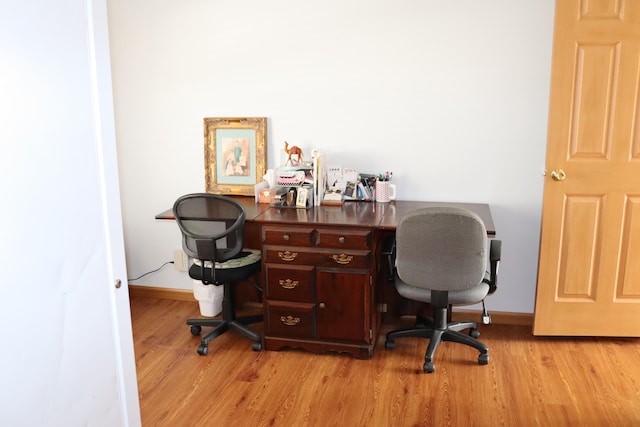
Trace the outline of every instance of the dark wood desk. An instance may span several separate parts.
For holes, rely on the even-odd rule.
[[[468,209],[478,214],[486,226],[488,237],[495,237],[496,233],[490,209],[488,204],[470,203],[438,202],[420,201],[394,201],[383,206],[384,214],[378,226],[379,229],[395,231],[398,223],[402,217],[412,210],[428,207],[436,206],[459,207]]]
[[[382,253],[385,243],[393,239],[398,222],[409,211],[430,206],[455,206],[467,208],[477,213],[485,223],[490,238],[497,233],[487,204],[407,201],[394,201],[390,203],[347,202],[341,206],[319,206],[308,209],[272,208],[265,204],[256,204],[253,197],[236,197],[246,209],[245,246],[262,250],[262,264],[261,281],[263,289],[264,328],[263,349],[278,350],[289,347],[300,348],[315,352],[333,351],[348,353],[360,358],[368,358],[372,356],[380,325],[385,316],[396,317],[407,313],[407,304],[388,283],[388,265]],[[157,219],[174,219],[170,209],[156,216]],[[416,311],[415,304],[409,308]]]
[[[265,211],[271,208],[268,204],[259,204],[255,203],[255,199],[253,197],[239,196],[234,196],[232,197],[241,203],[244,208],[246,212],[247,221],[252,221]],[[156,215],[154,219],[165,220],[175,220],[173,212],[173,208],[170,208]]]
[[[255,222],[256,218],[271,208],[268,204],[257,204],[254,197],[238,196],[234,196],[232,197],[242,204],[246,213],[246,220],[244,238],[245,247],[258,249],[261,247],[260,230],[260,225]],[[154,219],[163,220],[175,220],[172,207],[156,215]],[[238,298],[238,301],[246,301],[246,298]],[[253,294],[255,292],[251,291],[249,292]],[[251,298],[255,300],[255,297]]]
[[[496,232],[489,206],[489,204],[444,202],[414,201],[393,201],[389,203],[347,202],[341,206],[319,206],[309,209],[272,208],[267,204],[257,204],[253,197],[234,196],[243,206],[246,212],[247,222],[313,223],[355,226],[369,226],[384,230],[395,230],[400,219],[408,212],[417,209],[432,206],[445,206],[462,207],[472,210],[481,217],[487,229],[487,234],[491,237],[495,237]],[[174,220],[172,209],[168,209],[155,216],[155,219]]]

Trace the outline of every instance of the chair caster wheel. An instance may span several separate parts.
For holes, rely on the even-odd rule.
[[[423,369],[424,373],[432,373],[435,371],[435,367],[434,363],[430,362],[425,362]]]
[[[489,356],[487,353],[483,353],[479,355],[478,360],[478,364],[481,365],[487,365],[489,362]]]
[[[197,353],[201,355],[207,355],[208,353],[208,346],[203,344],[200,344],[197,349]]]
[[[469,333],[470,336],[477,339],[480,335],[480,331],[478,329],[474,328],[470,330]]]
[[[261,342],[254,342],[256,341],[252,342],[252,350],[255,351],[260,351],[262,350],[262,346]]]
[[[391,340],[386,340],[385,343],[385,349],[390,350],[396,349],[395,348],[396,346],[395,341]]]
[[[194,335],[200,335],[202,327],[197,325],[192,325],[190,330],[193,336]]]
[[[421,315],[417,315],[416,318],[415,324],[415,328],[420,329],[425,328],[429,328],[433,326],[433,318]]]

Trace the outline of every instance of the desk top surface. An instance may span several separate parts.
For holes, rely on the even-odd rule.
[[[316,206],[309,209],[285,208],[279,208],[271,207],[267,204],[258,204],[253,197],[233,197],[245,207],[247,221],[260,223],[311,224],[370,227],[385,230],[395,230],[399,221],[404,215],[413,210],[433,206],[446,206],[467,208],[479,215],[485,224],[488,236],[495,236],[496,231],[488,204],[420,201],[402,201],[398,200],[388,203],[366,202],[361,201],[347,202],[340,206]],[[156,219],[175,219],[171,208],[155,216]]]

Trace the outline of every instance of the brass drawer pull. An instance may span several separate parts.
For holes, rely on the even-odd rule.
[[[295,281],[290,279],[286,279],[284,280],[279,280],[279,284],[280,284],[282,288],[287,289],[292,289],[296,288],[299,284],[299,281],[295,280]]]
[[[348,264],[353,260],[353,256],[345,255],[346,254],[342,254],[338,255],[333,255],[332,258],[336,263],[344,265]]]
[[[346,240],[344,236],[340,236],[338,239],[339,243],[344,244]]]
[[[282,252],[278,252],[278,255],[280,259],[287,262],[294,261],[298,254],[299,253],[291,252],[287,250],[288,251]]]
[[[287,316],[281,316],[280,318],[281,322],[288,326],[293,326],[297,325],[300,321],[301,319],[298,317],[293,317],[289,315]]]
[[[290,238],[291,237],[287,234],[284,234],[283,236],[283,240],[288,241]]]

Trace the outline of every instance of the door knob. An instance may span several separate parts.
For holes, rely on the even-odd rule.
[[[562,181],[566,179],[566,174],[564,170],[560,169],[555,169],[557,170],[552,171],[551,176],[554,181]]]

